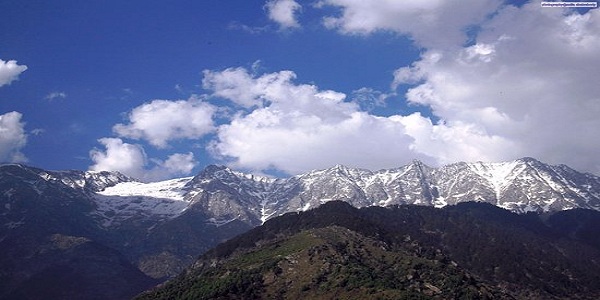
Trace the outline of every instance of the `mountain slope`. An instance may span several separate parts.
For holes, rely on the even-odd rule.
[[[184,215],[178,215],[176,222],[164,224],[171,219],[155,214],[155,210],[124,210],[128,207],[144,207],[145,203],[138,198],[112,198],[108,206],[120,208],[120,215],[113,214],[114,220],[102,214],[108,213],[98,200],[102,196],[97,193],[119,183],[136,184],[134,180],[117,173],[108,172],[50,171],[14,164],[0,166],[0,280],[0,299],[39,299],[46,295],[51,295],[53,299],[127,299],[158,282],[155,278],[162,279],[176,274],[191,262],[197,254],[206,251],[209,247],[249,229],[248,225],[237,223],[218,228],[207,223],[200,213],[188,212]],[[79,241],[65,248],[63,240]],[[141,200],[155,199],[149,195]],[[175,201],[167,198],[168,203]]]
[[[309,210],[333,200],[343,200],[357,207],[402,205],[407,204],[441,207],[474,200],[485,202],[521,213],[532,211],[549,213],[572,208],[598,209],[600,205],[600,179],[595,175],[579,173],[565,166],[549,166],[529,158],[503,163],[458,163],[434,169],[417,161],[395,169],[374,171],[337,166],[291,177],[276,179],[241,173],[222,166],[209,166],[195,176],[150,183],[143,183],[116,172],[50,171],[16,164],[0,165],[0,246],[10,253],[0,266],[5,272],[4,285],[0,285],[0,295],[8,294],[20,284],[45,271],[26,263],[31,249],[38,249],[54,235],[83,238],[114,251],[150,278],[163,280],[173,277],[194,261],[195,257],[220,243],[283,214]],[[27,269],[24,277],[17,277],[18,269],[9,267],[12,260]],[[589,237],[593,232],[577,231],[575,226],[571,235]],[[139,291],[138,281],[132,280],[129,289]],[[70,254],[63,252],[67,261]]]
[[[23,240],[3,241],[3,246],[11,245],[11,247],[3,247],[0,251],[2,270],[0,277],[2,283],[0,299],[128,299],[159,282],[145,275],[117,251],[85,238],[55,234],[32,242],[28,247],[14,247],[14,242],[23,245]]]
[[[358,210],[345,203],[333,201],[313,210],[297,214],[289,214],[269,220],[263,225],[218,246],[201,257],[192,267],[175,279],[152,291],[143,294],[137,299],[213,299],[217,298],[238,299],[262,298],[359,299],[371,298],[398,299],[426,298],[439,299],[475,298],[484,299],[595,299],[600,295],[600,249],[586,245],[570,238],[535,215],[517,215],[489,205],[474,203],[439,209],[429,207],[407,206],[383,208],[371,207]]]
[[[73,171],[65,172],[51,172],[19,165],[3,165],[0,171],[0,224],[0,283],[0,299],[38,299],[42,298],[63,299],[83,298],[90,299],[126,299],[153,285],[157,282],[144,274],[118,251],[94,240],[104,234],[93,215],[95,204],[93,200],[94,191],[101,187],[110,185],[127,178],[119,174],[103,173],[89,173]]]

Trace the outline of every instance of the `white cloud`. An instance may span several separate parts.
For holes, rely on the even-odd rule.
[[[15,60],[5,61],[0,58],[0,87],[6,85],[10,84],[12,81],[17,80],[19,75],[27,69],[27,66],[23,65],[18,65]]]
[[[146,164],[146,154],[141,146],[132,144],[124,143],[120,138],[103,138],[98,140],[106,149],[106,151],[102,151],[98,149],[94,149],[90,151],[90,156],[95,164],[89,168],[90,170],[99,171],[119,171],[125,174],[136,177],[143,176],[143,169]]]
[[[218,139],[211,144],[210,149],[216,156],[232,160],[233,166],[258,171],[274,168],[293,174],[338,163],[375,169],[399,165],[415,158],[432,161],[426,156],[415,152],[410,148],[413,138],[406,134],[402,116],[382,117],[374,116],[360,110],[356,103],[346,102],[344,94],[333,91],[321,91],[316,86],[303,84],[294,84],[295,73],[289,71],[267,74],[257,77],[251,75],[244,69],[228,69],[221,72],[206,72],[213,78],[219,78],[218,82],[214,82],[210,86],[224,89],[214,89],[215,95],[225,95],[233,102],[251,103],[250,99],[262,99],[265,104],[256,108],[248,114],[241,113],[234,117],[231,123],[220,126],[218,130]]]
[[[270,101],[268,95],[278,93],[277,88],[288,82],[296,77],[295,73],[288,71],[283,71],[276,73],[267,74],[256,78],[244,68],[230,68],[220,72],[216,72],[208,70],[203,71],[203,88],[214,91],[213,96],[226,98],[243,107],[250,108],[264,105],[263,101]]]
[[[43,98],[50,101],[57,99],[63,99],[67,97],[67,94],[63,92],[52,92],[50,93]]]
[[[113,127],[114,132],[121,137],[126,137],[136,139],[142,139],[157,147],[162,148],[167,147],[169,141],[180,139],[197,139],[213,131],[214,127],[212,118],[216,107],[193,97],[187,100],[172,101],[168,100],[154,100],[137,107],[130,112],[128,117],[130,124],[118,124]]]
[[[480,29],[472,44],[465,46],[454,43],[428,43],[429,39],[417,30],[406,32],[430,47],[424,50],[419,60],[396,71],[392,89],[407,84],[412,86],[405,95],[409,103],[430,108],[437,122],[422,114],[382,116],[371,115],[367,109],[345,99],[346,94],[330,91],[320,91],[316,86],[292,83],[296,76],[291,70],[257,76],[241,68],[225,70],[221,72],[205,71],[204,87],[213,90],[213,95],[226,98],[248,109],[235,116],[230,123],[219,127],[217,140],[210,145],[215,155],[231,159],[233,166],[257,170],[276,168],[291,174],[340,163],[374,169],[399,165],[415,158],[437,165],[459,161],[500,161],[530,156],[552,163],[564,163],[580,170],[600,173],[600,164],[598,160],[600,117],[600,88],[598,84],[600,59],[600,10],[591,10],[583,15],[568,10],[539,8],[539,3],[529,3],[521,7],[507,6],[500,9],[488,20],[479,24]],[[376,17],[373,25],[366,21],[352,31],[357,32],[362,27],[367,34],[379,29],[396,30],[391,15],[401,20],[405,10],[390,0],[377,9],[352,1],[323,1],[347,5],[342,15],[351,19],[350,10],[362,6]],[[431,9],[436,18],[445,20],[445,3],[430,1],[423,4],[410,4],[412,8]],[[339,18],[335,26],[350,32],[350,19]],[[476,8],[467,23],[481,19],[485,12]],[[451,28],[461,36],[461,25],[439,31],[436,35],[445,36]],[[491,5],[487,12],[494,12],[497,6]]]
[[[322,0],[319,5],[329,5],[340,8],[341,15],[327,17],[324,24],[346,34],[370,34],[381,29],[407,35],[423,48],[421,58],[410,65],[396,70],[391,88],[411,86],[405,96],[409,104],[425,106],[432,111],[432,117],[419,114],[378,116],[369,112],[373,105],[388,95],[368,88],[359,89],[348,99],[345,93],[320,89],[314,85],[293,83],[297,75],[290,70],[258,75],[256,69],[232,68],[219,71],[204,70],[203,88],[211,91],[210,97],[228,98],[234,105],[237,112],[218,117],[220,110],[199,100],[175,101],[156,100],[136,108],[129,115],[129,124],[117,124],[113,130],[122,137],[146,140],[158,147],[164,147],[173,139],[196,138],[215,131],[212,117],[227,122],[216,127],[216,138],[208,145],[211,153],[236,167],[259,171],[275,168],[293,174],[340,163],[352,166],[374,169],[398,166],[417,158],[433,165],[461,161],[500,161],[530,156],[552,163],[565,163],[580,170],[600,173],[597,152],[600,147],[598,132],[600,125],[600,88],[598,84],[600,59],[600,10],[592,10],[582,15],[559,9],[542,9],[537,2],[517,7],[501,5],[500,1],[419,1],[407,2],[342,0]],[[122,169],[119,156],[130,156],[134,162],[130,172],[136,174],[168,174],[189,172],[195,164],[192,153],[174,155],[163,161],[149,159],[155,164],[150,168],[142,148],[116,139],[107,139],[103,142],[107,150],[90,153],[97,165]],[[471,43],[465,47],[465,27],[472,25],[479,28]],[[190,125],[188,119],[211,120],[205,123]],[[196,111],[201,118],[194,118],[181,111]]]
[[[281,29],[295,28],[300,27],[300,25],[296,18],[296,13],[302,9],[302,6],[293,0],[269,0],[265,5],[269,19],[279,24]]]
[[[145,181],[154,181],[161,180],[181,175],[188,175],[197,164],[192,153],[183,154],[181,153],[172,154],[164,161],[156,159],[148,159],[142,146],[123,142],[120,138],[103,138],[98,140],[103,145],[105,150],[94,149],[90,151],[90,157],[94,163],[89,169],[96,171],[118,171],[129,176]],[[154,164],[152,167],[148,166],[148,160]]]
[[[509,6],[502,9],[489,21],[484,23],[474,45],[462,48],[428,49],[417,62],[396,71],[393,86],[420,83],[408,91],[407,98],[411,103],[428,106],[445,123],[430,125],[430,132],[422,132],[422,138],[416,138],[415,149],[442,160],[501,160],[524,156],[532,156],[551,163],[564,163],[580,170],[600,173],[600,165],[597,155],[600,144],[599,133],[600,121],[600,86],[596,83],[600,75],[600,58],[597,54],[600,50],[600,10],[591,10],[583,15],[560,9],[541,9],[538,3],[529,3],[520,8]],[[467,148],[474,145],[490,145],[481,148],[482,152],[465,150],[474,155],[463,155],[460,147],[442,154],[430,143],[431,138],[439,143],[439,134],[449,130],[454,138]],[[449,140],[444,146],[452,145]]]
[[[413,142],[409,145],[410,149],[417,153],[435,158],[434,164],[446,164],[461,161],[500,161],[509,160],[515,158],[513,154],[521,151],[515,143],[501,136],[487,133],[484,128],[472,123],[466,123],[459,121],[455,121],[451,123],[445,123],[433,124],[431,120],[422,116],[418,112],[401,118],[401,123],[405,126],[407,134],[413,137]]]
[[[160,162],[158,165],[163,169],[169,174],[190,174],[193,169],[198,163],[195,161],[193,153],[189,152],[185,154],[181,153],[171,154],[164,162]]]
[[[342,14],[323,18],[325,26],[332,29],[336,29],[345,34],[370,34],[377,31],[389,31],[408,35],[420,45],[426,47],[445,45],[460,46],[465,40],[464,30],[469,26],[477,24],[484,20],[487,15],[494,11],[503,3],[499,0],[430,0],[408,1],[386,0],[321,0],[316,7],[332,6],[340,9]]]
[[[21,122],[22,114],[14,111],[0,115],[0,162],[25,162],[28,160],[20,150],[27,144],[27,135],[24,129],[25,124]]]

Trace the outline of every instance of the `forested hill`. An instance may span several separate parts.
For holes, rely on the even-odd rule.
[[[440,209],[418,206],[373,207],[357,209],[343,202],[333,201],[313,210],[299,213],[291,213],[269,220],[263,225],[218,246],[200,257],[192,267],[175,279],[156,289],[140,296],[140,299],[163,299],[170,298],[193,299],[305,298],[316,299],[352,298],[411,299],[421,297],[436,299],[596,299],[600,296],[600,246],[597,235],[592,234],[600,221],[600,212],[584,210],[563,211],[552,215],[525,214],[518,215],[489,204],[477,203],[465,203]]]

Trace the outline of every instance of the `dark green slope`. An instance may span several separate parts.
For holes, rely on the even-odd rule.
[[[145,295],[142,299],[357,299],[409,299],[436,298],[470,299],[474,298],[513,299],[498,289],[481,282],[441,254],[436,259],[417,256],[413,249],[404,249],[370,238],[344,227],[332,225],[327,227],[303,230],[295,234],[263,242],[261,246],[243,250],[221,260],[204,260],[196,263],[188,273],[166,284],[163,288]]]
[[[374,207],[357,210],[344,202],[330,202],[318,208],[299,214],[292,213],[270,220],[263,225],[216,247],[201,257],[192,267],[175,279],[143,295],[139,299],[299,299],[512,299],[597,299],[600,295],[600,250],[591,243],[584,243],[585,237],[575,238],[569,225],[585,233],[594,222],[589,220],[577,227],[568,220],[578,220],[572,216],[558,226],[551,220],[564,219],[560,213],[544,221],[537,214],[517,215],[490,205],[470,203],[439,209],[429,207],[405,206],[386,208]]]
[[[55,234],[45,237],[41,237],[29,247],[4,247],[0,252],[3,268],[0,272],[0,277],[2,282],[0,299],[128,299],[147,288],[155,285],[158,281],[151,279],[126,260],[119,252],[83,237],[78,237]],[[4,240],[0,245],[6,245],[11,240]],[[22,238],[18,243],[24,243]]]
[[[94,205],[84,190],[70,188],[63,181],[47,181],[39,178],[43,170],[16,165],[3,165],[0,171],[0,257],[0,299],[127,299],[156,284],[156,280],[147,276],[127,260],[125,256],[117,250],[98,241],[98,237],[104,234],[91,215]]]

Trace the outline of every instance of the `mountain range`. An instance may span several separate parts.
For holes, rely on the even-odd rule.
[[[471,201],[485,202],[521,214],[529,212],[548,213],[577,208],[600,210],[600,177],[591,174],[581,173],[562,165],[550,166],[529,157],[502,163],[459,163],[433,168],[417,161],[399,168],[375,171],[338,166],[285,178],[272,178],[243,173],[221,166],[208,166],[196,176],[149,183],[141,182],[116,172],[68,171],[49,171],[18,164],[0,165],[0,241],[2,259],[0,263],[0,299],[33,299],[36,292],[30,285],[47,277],[54,279],[54,284],[40,288],[36,296],[58,286],[73,286],[73,277],[80,281],[70,290],[55,290],[56,299],[77,297],[92,299],[126,299],[155,284],[178,274],[200,254],[220,243],[286,213],[308,211],[332,200],[343,200],[355,207],[413,205],[440,207]],[[82,256],[96,262],[95,268],[74,263]],[[111,289],[100,288],[107,281],[115,286]],[[115,272],[121,273],[122,282],[114,281]],[[61,277],[56,274],[72,274]]]
[[[209,221],[218,226],[234,220],[240,220],[254,226],[259,225],[271,217],[294,211],[304,211],[332,200],[343,200],[356,207],[413,204],[440,207],[468,201],[486,202],[518,213],[558,211],[575,208],[600,209],[600,177],[590,174],[580,173],[564,165],[550,166],[529,157],[518,160],[502,163],[459,163],[433,168],[416,161],[400,168],[374,171],[363,169],[350,168],[340,165],[287,178],[272,178],[241,173],[222,166],[210,165],[196,176],[146,184],[127,179],[120,181],[124,176],[114,175],[91,187],[98,193],[94,200],[99,204],[98,215],[104,219],[105,225],[117,224],[138,215],[145,215],[164,219],[175,218],[190,209],[202,210],[210,216]]]

